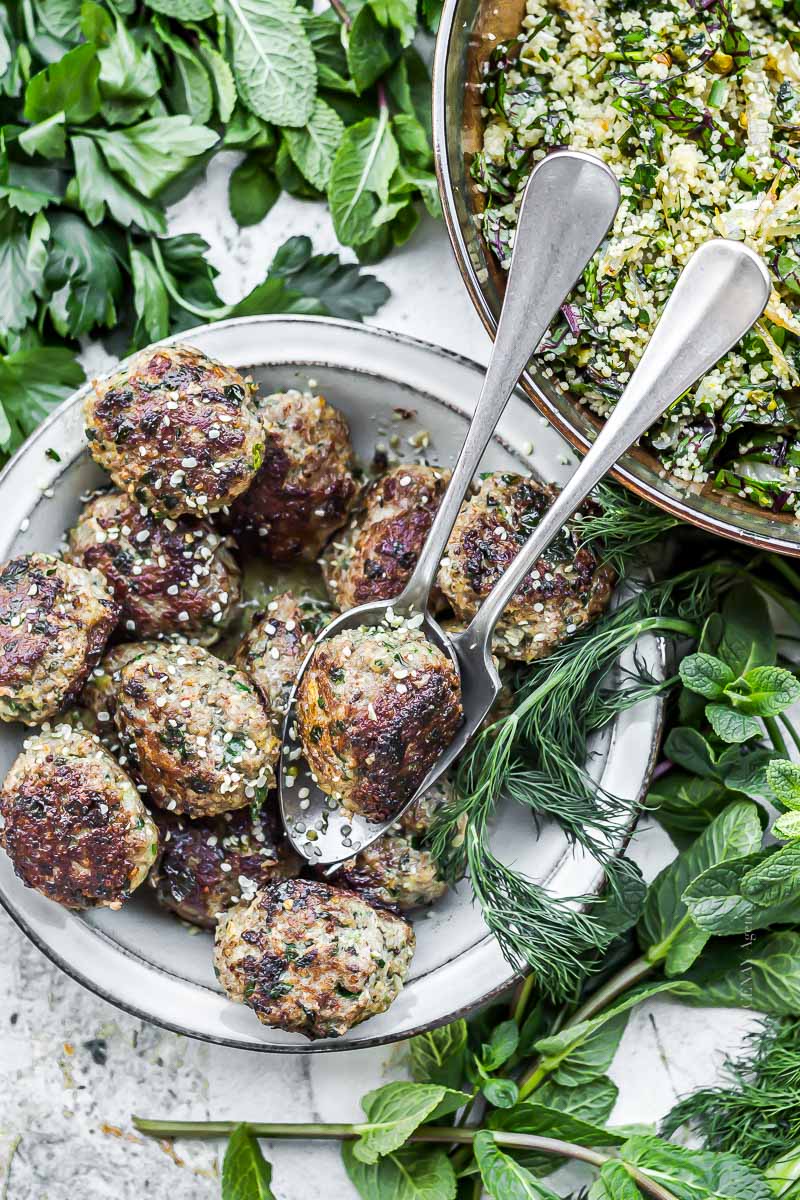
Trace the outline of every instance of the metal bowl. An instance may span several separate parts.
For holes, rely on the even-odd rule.
[[[24,886],[0,851],[0,903],[42,951],[78,981],[129,1012],[188,1035],[234,1047],[276,1052],[345,1050],[393,1041],[456,1018],[508,987],[515,975],[484,923],[466,880],[429,912],[415,915],[417,948],[406,987],[389,1010],[337,1039],[316,1042],[261,1026],[249,1008],[229,1002],[214,979],[211,960],[211,934],[194,929],[194,937],[174,916],[157,907],[151,889],[145,884],[119,913],[102,908],[74,914]],[[427,430],[430,460],[451,467],[466,430],[468,414],[481,385],[484,371],[474,363],[417,341],[357,325],[319,318],[260,316],[229,321],[184,333],[178,339],[253,375],[264,393],[291,387],[316,387],[347,416],[358,457],[368,463],[378,442],[395,433],[402,437],[409,460],[415,456],[407,437]],[[50,416],[0,474],[0,561],[34,550],[54,551],[81,509],[81,496],[105,478],[87,454],[81,404],[89,384]],[[499,814],[491,840],[495,853],[564,898],[596,891],[602,882],[602,868],[586,853],[569,845],[559,827],[546,821],[537,831],[527,810],[509,803]],[[593,742],[589,769],[607,791],[631,801],[644,797],[661,732],[661,701],[651,696],[620,715]],[[565,443],[553,429],[543,429],[523,397],[513,396],[482,465],[486,470],[531,470],[542,480],[562,482],[570,475]],[[622,673],[642,664],[658,679],[664,676],[663,644],[649,634],[619,660]],[[0,779],[8,772],[26,733],[20,725],[0,725]],[[630,830],[621,825],[617,843],[622,846]],[[526,454],[525,444],[536,440],[535,455]]]
[[[433,76],[433,132],[437,175],[446,224],[459,267],[476,309],[493,337],[505,289],[505,276],[482,236],[479,220],[483,199],[471,181],[470,160],[481,147],[484,121],[479,87],[483,65],[499,41],[517,36],[525,10],[525,0],[445,0],[436,48]],[[642,447],[622,457],[614,474],[626,487],[677,517],[714,534],[776,552],[800,556],[800,520],[788,515],[769,513],[741,499],[724,494],[707,485],[690,484],[667,472],[653,453]],[[583,454],[596,436],[599,422],[578,400],[539,373],[532,364],[520,382],[528,396],[558,430]]]

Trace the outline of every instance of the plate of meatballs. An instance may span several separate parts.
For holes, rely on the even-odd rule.
[[[467,879],[448,886],[425,841],[437,808],[448,800],[449,780],[424,795],[381,839],[326,873],[295,853],[283,829],[275,791],[283,722],[295,678],[318,631],[339,611],[402,592],[432,523],[482,381],[481,367],[424,344],[357,325],[311,317],[257,317],[203,327],[143,350],[71,397],[35,433],[0,476],[5,519],[0,545],[0,902],[38,946],[77,980],[129,1011],[183,1033],[230,1045],[270,1051],[341,1050],[403,1038],[468,1011],[509,986],[514,974],[482,921]],[[383,816],[419,775],[419,760],[448,739],[458,690],[418,630],[350,630],[325,644],[325,668],[308,673],[296,703],[306,756],[320,783],[359,811]],[[516,395],[509,404],[450,539],[433,599],[442,622],[467,623],[571,469],[564,442]],[[566,530],[520,589],[498,628],[495,649],[499,662],[532,662],[603,610],[625,586]],[[501,805],[492,835],[492,850],[565,897],[600,886],[597,863],[510,803]],[[661,720],[656,699],[625,712],[596,740],[588,767],[610,792],[633,799],[645,789]],[[663,672],[662,647],[645,638],[636,655],[656,677]]]

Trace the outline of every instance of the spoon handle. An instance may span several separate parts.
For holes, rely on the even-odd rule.
[[[762,260],[742,243],[718,239],[704,244],[694,253],[682,273],[629,384],[580,465],[504,574],[500,577],[462,637],[470,650],[480,646],[487,647],[502,612],[537,560],[587,496],[617,461],[662,414],[741,339],[763,312],[771,291],[770,276]]]
[[[448,540],[461,505],[497,423],[520,376],[559,309],[609,229],[619,204],[619,187],[613,174],[597,157],[574,151],[557,151],[548,156],[534,169],[524,192],[515,239],[505,298],[483,387],[450,482],[412,576],[397,603],[397,608],[424,611]]]

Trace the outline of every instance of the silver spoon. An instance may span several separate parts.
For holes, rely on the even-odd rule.
[[[452,657],[460,672],[464,720],[451,744],[434,766],[410,803],[414,803],[449,768],[482,723],[501,686],[491,655],[491,636],[504,607],[553,538],[604,474],[653,422],[744,335],[763,310],[770,292],[769,274],[759,258],[740,243],[714,241],[697,251],[681,276],[650,343],[630,383],[586,457],[464,632],[449,640],[428,614],[422,627],[429,638]],[[344,857],[331,836],[332,819],[324,820],[333,802],[327,800],[309,849],[316,863],[335,862]],[[351,846],[343,846],[349,856],[356,850],[355,840],[366,844],[386,829],[359,818],[337,814],[339,824],[332,830],[342,836],[341,824],[352,827],[353,833],[345,835]],[[355,609],[348,624],[363,624],[363,618]],[[315,853],[322,839],[322,854]]]
[[[338,807],[316,785],[292,736],[296,690],[317,642],[349,627],[380,625],[392,606],[398,613],[425,612],[438,567],[459,510],[498,421],[519,378],[554,317],[608,231],[619,205],[619,187],[613,174],[596,156],[561,150],[545,158],[533,172],[523,194],[504,303],[483,387],[451,480],[413,574],[402,595],[391,601],[372,602],[348,611],[328,625],[307,656],[290,697],[284,728],[279,778],[282,815],[291,841],[299,852],[316,864],[340,862],[376,839],[398,818],[380,824],[338,812]],[[451,654],[445,636],[434,622],[425,634]]]

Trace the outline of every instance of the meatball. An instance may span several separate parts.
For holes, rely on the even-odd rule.
[[[263,436],[254,403],[255,386],[238,373],[186,344],[143,350],[109,378],[96,383],[85,403],[86,434],[92,458],[109,472],[115,485],[158,514],[172,517],[216,511],[229,504],[248,487],[263,459]]]
[[[345,807],[377,822],[393,816],[414,794],[443,750],[449,745],[461,720],[460,679],[450,659],[424,636],[413,618],[410,622],[345,630],[319,644],[297,692],[297,723],[304,754],[323,791],[342,802]]]
[[[353,858],[346,861],[327,877],[335,884],[352,890],[374,904],[393,907],[400,911],[405,911],[435,902],[445,894],[448,887],[431,852],[418,846],[416,840],[392,831],[377,840]]]
[[[273,561],[315,560],[332,533],[344,524],[356,492],[356,482],[351,469],[352,450],[348,426],[343,416],[320,396],[293,390],[268,396],[259,409],[264,447],[263,463],[251,488],[233,507],[234,527],[258,536],[260,551]]]
[[[119,747],[118,733],[114,719],[122,669],[129,662],[153,650],[158,650],[158,644],[150,642],[116,644],[108,649],[97,666],[92,671],[78,700],[79,711],[86,725],[99,734],[103,742],[116,752]]]
[[[67,560],[81,566],[99,569],[109,581],[121,606],[121,621],[128,635],[145,638],[177,634],[206,646],[215,643],[240,596],[240,572],[232,553],[235,542],[217,533],[206,518],[157,519],[125,493],[115,491],[96,496],[83,511],[76,526],[70,531]]]
[[[261,797],[273,783],[279,744],[254,686],[240,671],[200,647],[160,644],[122,667],[115,717],[123,746],[154,804],[198,818],[240,808]]]
[[[275,596],[268,604],[266,613],[259,616],[237,650],[234,660],[237,666],[254,681],[271,715],[277,720],[284,716],[289,695],[305,656],[318,632],[333,616],[327,605],[312,599],[299,600],[292,593],[286,592]]]
[[[558,493],[557,489],[514,474],[493,474],[485,478],[476,494],[463,506],[455,524],[439,574],[439,586],[459,619],[468,622],[520,549]],[[512,660],[532,661],[547,654],[568,635],[600,613],[610,602],[615,576],[611,568],[600,564],[591,549],[580,547],[578,523],[570,522],[538,561],[512,599],[496,629],[493,646],[496,652]]]
[[[0,797],[0,811],[4,822],[0,840],[24,884],[73,910],[102,906],[117,909],[144,880],[158,853],[158,833],[131,780],[94,736],[62,724],[54,731],[30,737],[6,778]]]
[[[0,719],[36,725],[55,715],[79,694],[118,620],[119,606],[102,574],[66,563],[53,556],[36,553],[11,559],[0,569]]]
[[[401,594],[413,571],[449,481],[450,472],[421,465],[402,465],[390,470],[366,490],[346,531],[330,545],[323,556],[322,570],[332,601],[343,611],[375,599],[393,599]]]
[[[192,821],[185,817],[159,811],[155,818],[161,833],[161,856],[149,879],[161,904],[188,922],[202,927],[213,928],[220,914],[239,901],[251,901],[258,890],[283,879],[297,877],[302,865],[283,832],[274,804],[271,800],[254,815],[249,807],[215,817]]]
[[[217,925],[214,962],[220,982],[230,999],[248,1004],[263,1024],[315,1038],[337,1037],[369,1017],[384,1012],[400,993],[416,943],[412,927],[400,916],[374,907],[353,893],[315,881],[298,879],[282,882],[259,892],[248,906],[232,909]]]

